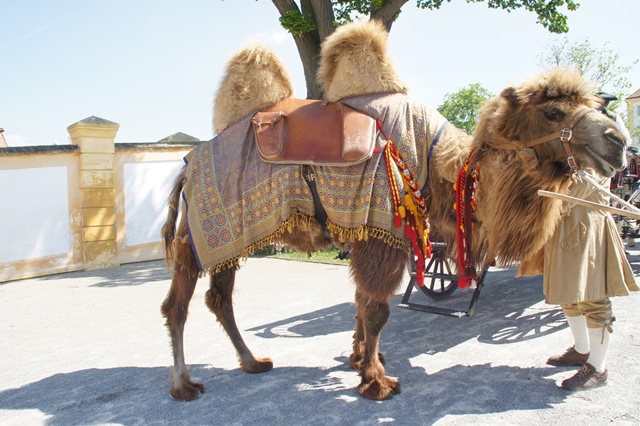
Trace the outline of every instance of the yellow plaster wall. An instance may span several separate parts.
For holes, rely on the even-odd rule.
[[[84,246],[84,270],[90,270],[119,266],[115,228],[116,222],[115,176],[114,167],[115,137],[119,128],[119,124],[96,117],[90,117],[70,125],[68,129],[72,142],[80,147],[80,183],[82,194],[90,196],[90,203],[83,203],[83,229],[82,234]],[[110,226],[115,229],[109,231]]]
[[[106,268],[125,263],[151,260],[164,258],[164,249],[161,241],[127,246],[127,230],[124,193],[125,181],[124,165],[128,163],[179,161],[191,150],[192,146],[174,146],[129,148],[121,150],[115,148],[115,137],[120,125],[94,116],[67,127],[73,144],[79,146],[81,151],[48,154],[30,153],[0,157],[0,169],[33,169],[60,166],[67,168],[70,245],[69,252],[37,259],[28,259],[11,262],[0,263],[0,282],[65,272]]]

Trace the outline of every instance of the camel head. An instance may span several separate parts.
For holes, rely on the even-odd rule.
[[[219,133],[230,125],[256,111],[270,106],[292,95],[294,91],[292,81],[282,62],[272,50],[260,44],[255,43],[240,50],[230,58],[226,66],[225,73],[214,100],[213,117],[214,132]]]
[[[613,120],[595,108],[601,106],[601,101],[594,93],[592,85],[577,72],[567,68],[558,68],[525,82],[521,85],[504,89],[500,95],[487,103],[480,112],[480,119],[475,135],[476,142],[491,148],[519,148],[530,146],[534,153],[533,157],[541,161],[554,163],[566,173],[569,169],[567,162],[567,153],[559,137],[542,143],[541,139],[564,129],[571,129],[572,133],[570,143],[578,168],[592,168],[602,175],[609,177],[626,166],[624,139]]]
[[[368,21],[355,21],[344,25],[335,30],[322,44],[320,63],[317,76],[318,81],[323,88],[325,100],[333,102],[347,97],[375,93],[406,93],[408,89],[406,85],[398,75],[392,62],[387,53],[387,45],[388,32],[380,22],[373,20]]]
[[[475,153],[480,163],[479,187],[476,196],[477,209],[475,218],[481,226],[476,226],[474,233],[474,248],[476,259],[494,259],[497,265],[504,266],[533,259],[553,234],[562,214],[562,202],[537,195],[539,189],[559,193],[568,193],[571,183],[567,152],[560,138],[560,130],[570,129],[572,133],[569,144],[578,168],[591,168],[604,176],[612,176],[615,171],[625,167],[625,143],[613,120],[597,109],[601,104],[591,85],[576,72],[568,69],[554,69],[518,86],[508,87],[482,107],[474,136]]]

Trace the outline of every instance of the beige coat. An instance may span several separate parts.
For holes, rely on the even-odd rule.
[[[638,290],[633,272],[624,252],[624,248],[611,214],[607,212],[575,204],[568,204],[555,234],[546,245],[544,251],[544,292],[547,303],[558,305],[595,300],[613,296],[627,296],[629,292]],[[569,195],[578,198],[605,205],[609,205],[609,196],[602,193],[578,176]],[[587,171],[592,178],[602,186],[609,188],[609,180]]]
[[[565,212],[554,235],[544,248],[544,292],[547,303],[560,305],[579,302],[591,301],[613,296],[627,296],[629,292],[638,290],[633,271],[625,255],[623,245],[612,217],[608,212],[566,202]],[[609,197],[603,194],[577,175],[570,196],[583,199],[605,205],[609,205]],[[609,180],[587,171],[593,179],[608,189]]]

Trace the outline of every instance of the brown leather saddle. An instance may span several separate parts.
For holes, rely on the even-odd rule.
[[[328,103],[317,100],[308,100],[287,98],[269,108],[254,115],[252,120],[258,152],[263,160],[271,163],[347,166],[364,162],[372,156],[377,132],[375,119],[339,102]]]

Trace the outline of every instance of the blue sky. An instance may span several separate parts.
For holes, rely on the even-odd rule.
[[[211,121],[213,99],[225,62],[233,52],[254,40],[261,40],[275,49],[288,68],[296,83],[296,97],[306,97],[302,70],[293,39],[279,26],[277,10],[270,0],[57,0],[0,0],[0,125],[10,146],[70,143],[66,127],[92,115],[120,123],[116,142],[152,142],[180,131],[204,140],[213,137]],[[414,1],[408,2],[391,32],[388,46],[397,67],[409,85],[411,96],[437,107],[444,96],[472,83],[479,83],[494,93],[539,71],[537,56],[556,38],[536,22],[536,15],[522,11],[508,12],[488,9],[485,4],[468,4],[462,0],[453,0],[438,11],[416,9]],[[640,56],[639,28],[640,0],[578,0],[581,6],[577,12],[569,12],[570,41],[589,40],[593,46],[614,50],[621,55],[620,65],[629,65]],[[636,65],[628,76],[637,91],[640,87],[640,65]]]

